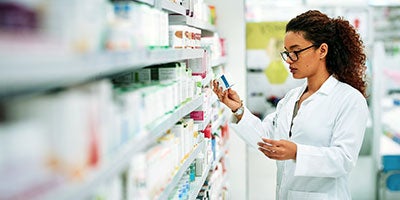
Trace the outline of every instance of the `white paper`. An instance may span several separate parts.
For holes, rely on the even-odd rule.
[[[237,130],[235,126],[231,126],[231,127],[238,136],[249,145],[255,149],[258,150],[259,146],[256,144],[259,142],[263,142],[261,136],[259,136],[255,130],[249,130],[245,132]]]

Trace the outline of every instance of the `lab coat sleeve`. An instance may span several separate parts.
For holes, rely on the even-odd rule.
[[[233,114],[232,116],[230,126],[239,137],[251,146],[255,148],[256,150],[258,147],[257,142],[261,142],[262,141],[261,137],[269,137],[269,133],[271,133],[272,129],[272,119],[273,117],[269,115],[262,121],[257,117],[250,112],[246,107],[244,110],[244,114],[239,122],[237,122],[236,118]]]
[[[351,106],[343,106],[341,111],[335,121],[335,125],[333,129],[333,133],[330,147],[321,147],[299,144],[297,144],[297,151],[295,176],[331,177],[339,177],[349,173],[355,165],[360,151],[364,135],[369,114],[368,108],[365,99],[359,100],[351,102]]]

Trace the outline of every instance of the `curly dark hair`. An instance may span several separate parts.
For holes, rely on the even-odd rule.
[[[286,26],[286,32],[299,32],[303,33],[305,39],[312,42],[314,45],[319,46],[323,43],[328,44],[328,53],[326,59],[326,65],[328,72],[339,80],[348,84],[360,91],[366,97],[366,83],[365,79],[366,75],[366,56],[364,52],[364,46],[360,36],[349,22],[341,17],[335,18],[331,18],[317,10],[310,10],[297,16],[291,20],[289,22]]]

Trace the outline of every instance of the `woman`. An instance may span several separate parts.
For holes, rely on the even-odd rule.
[[[217,81],[213,82],[214,90],[220,101],[232,110],[236,119],[231,125],[240,136],[245,137],[251,131],[263,137],[258,144],[260,151],[269,158],[277,160],[277,184],[276,197],[283,200],[290,199],[336,199],[340,200],[351,199],[351,194],[348,187],[349,174],[356,163],[363,139],[369,112],[365,97],[366,84],[365,79],[365,66],[366,56],[363,51],[363,44],[359,36],[349,22],[341,18],[333,19],[318,11],[312,10],[295,17],[287,24],[284,45],[285,51],[281,53],[283,60],[289,64],[290,71],[295,79],[307,79],[303,86],[290,90],[278,104],[276,111],[261,121],[243,106],[241,99],[234,90],[230,89],[223,91]]]

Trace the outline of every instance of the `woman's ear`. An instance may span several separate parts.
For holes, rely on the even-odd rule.
[[[326,57],[328,52],[328,45],[326,43],[322,43],[319,48],[319,52],[320,56],[319,54],[320,59],[322,59]]]

